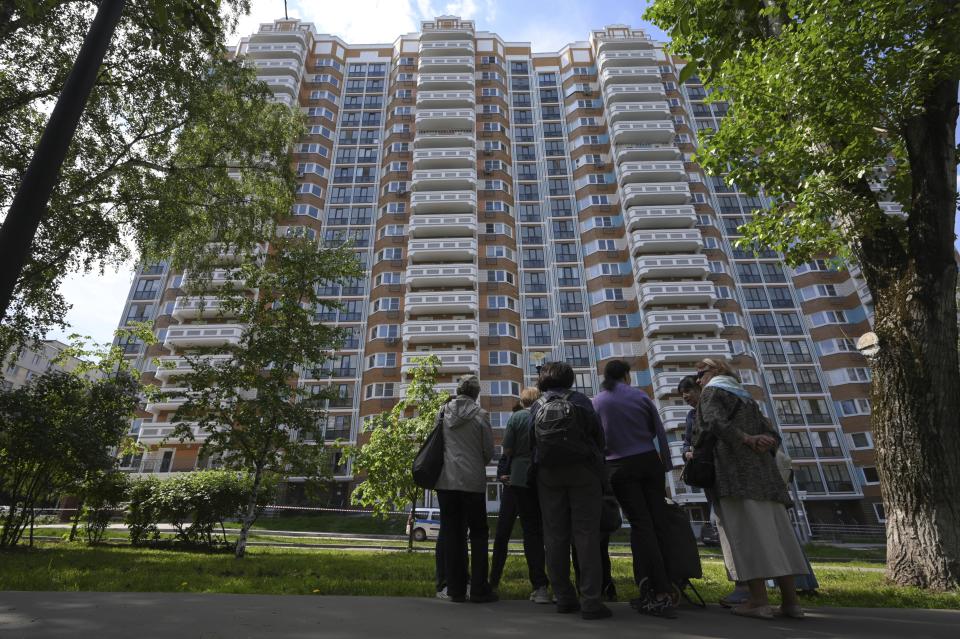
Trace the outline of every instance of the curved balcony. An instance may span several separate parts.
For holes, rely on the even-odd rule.
[[[195,325],[187,325],[175,326],[168,328],[163,344],[165,348],[186,348],[239,343],[243,330],[243,326],[239,324],[197,324]]]
[[[470,261],[475,260],[477,253],[477,240],[473,237],[463,239],[441,240],[411,240],[408,244],[408,255],[411,263],[458,261]]]
[[[695,373],[693,369],[693,365],[691,365],[691,370],[687,372],[673,372],[659,373],[654,375],[653,382],[654,394],[659,399],[671,395],[680,395],[677,391],[677,387],[680,381],[688,375]]]
[[[435,288],[473,286],[477,283],[477,266],[464,264],[462,265],[445,265],[413,266],[407,267],[405,281],[410,289],[425,288]]]
[[[477,312],[479,298],[477,292],[467,291],[453,291],[449,292],[437,292],[431,293],[411,292],[406,294],[404,307],[407,318],[420,314],[472,314]]]
[[[138,442],[145,444],[157,444],[172,436],[174,429],[180,424],[169,422],[151,422],[147,423],[143,423],[138,433]],[[205,441],[206,437],[206,431],[201,431],[198,425],[191,425],[191,430],[195,439],[190,443],[199,443]],[[180,441],[175,438],[169,443],[176,443]],[[189,442],[192,440],[185,440]]]
[[[634,256],[649,253],[695,253],[701,250],[703,246],[702,235],[698,229],[690,229],[688,230],[674,230],[636,231],[631,236],[631,249]]]
[[[479,371],[479,353],[475,351],[459,350],[434,350],[430,351],[405,351],[402,356],[401,373],[406,374],[412,371],[416,367],[415,359],[432,355],[440,358],[440,365],[439,369],[441,373],[473,373]]]
[[[276,43],[272,44],[249,44],[243,54],[249,57],[259,59],[281,59],[285,58],[297,60],[301,68],[304,64],[304,59],[306,48],[304,44],[292,43],[280,44],[282,43]]]
[[[661,73],[658,65],[633,65],[621,67],[608,67],[603,69],[600,73],[600,79],[604,85],[623,83],[649,83],[660,82],[661,78]]]
[[[424,320],[422,321],[406,321],[402,327],[402,336],[406,344],[470,342],[475,343],[479,340],[479,323],[475,320]]]
[[[642,257],[635,260],[634,272],[636,279],[642,281],[675,278],[705,278],[709,272],[709,263],[706,257],[702,255],[683,255],[681,256],[652,256]]]
[[[414,169],[476,167],[476,151],[472,148],[463,149],[455,148],[432,148],[428,149],[418,149],[413,152]]]
[[[607,106],[607,114],[611,124],[623,121],[668,120],[672,117],[668,101],[655,101],[653,102],[621,102]]]
[[[632,232],[636,230],[647,229],[690,228],[696,224],[697,216],[693,206],[684,206],[665,207],[649,206],[635,206],[627,209],[625,218],[627,230]]]
[[[652,120],[650,121],[623,121],[614,123],[611,128],[611,138],[614,144],[667,144],[673,141],[676,134],[674,123],[668,120]]]
[[[448,213],[475,212],[477,204],[477,194],[473,191],[440,191],[432,192],[412,193],[410,206],[412,213],[420,213],[441,212]]]
[[[614,151],[617,163],[621,164],[625,162],[638,161],[669,161],[682,160],[683,156],[680,150],[675,146],[671,144],[621,144],[615,146]]]
[[[429,216],[415,215],[410,218],[408,230],[411,238],[431,238],[472,237],[476,235],[478,226],[476,217],[472,215],[435,215]]]
[[[420,91],[416,97],[416,103],[418,108],[432,109],[451,107],[468,107],[472,109],[475,107],[476,99],[473,91]]]
[[[639,290],[638,301],[641,308],[653,305],[668,305],[713,304],[717,299],[715,287],[712,282],[666,283],[654,282],[640,285]]]
[[[442,129],[418,131],[414,140],[415,149],[432,149],[465,148],[473,148],[475,154],[476,137],[474,129],[471,125],[469,128]]]
[[[473,56],[438,57],[432,56],[426,56],[420,58],[418,62],[418,71],[421,73],[438,72],[442,73],[447,72],[473,72],[475,64]]]
[[[476,189],[476,171],[472,169],[452,169],[450,170],[414,170],[412,174],[412,191],[451,191]]]
[[[249,290],[244,281],[240,277],[241,269],[215,269],[210,272],[208,277],[204,278],[196,276],[188,271],[184,271],[182,288],[188,290],[201,286],[205,288],[221,288],[229,283],[235,288],[240,289]]]
[[[648,351],[648,358],[650,366],[657,366],[668,363],[690,362],[692,368],[694,363],[704,358],[711,357],[729,357],[729,344],[725,339],[717,339],[680,340],[658,339],[650,340],[650,347]]]
[[[254,62],[257,76],[286,76],[298,81],[301,79],[303,67],[298,61],[291,59],[285,60],[255,59]]]
[[[441,90],[470,89],[474,89],[474,75],[471,73],[426,73],[418,75],[417,84],[418,90]]]
[[[181,356],[163,356],[158,358],[158,367],[154,374],[157,379],[164,380],[169,380],[181,375],[192,373],[194,369],[192,365],[187,359]],[[200,358],[214,366],[228,362],[233,358],[229,355],[205,355]]]
[[[675,182],[686,181],[688,178],[683,161],[669,161],[667,162],[626,162],[620,165],[619,169],[620,183],[625,184],[639,182]]]
[[[299,95],[299,81],[290,77],[280,76],[263,76],[257,75],[258,80],[265,83],[270,91],[276,96],[285,96],[293,100],[297,100]]]
[[[668,433],[672,430],[685,428],[687,414],[692,408],[687,405],[668,405],[660,407],[660,413],[664,428]]]
[[[471,109],[452,109],[448,110],[421,110],[417,112],[415,120],[418,134],[428,131],[471,130],[475,127],[475,111]]]
[[[441,382],[433,385],[435,392],[440,393],[446,392],[450,397],[454,397],[459,384],[458,382]],[[402,398],[406,397],[407,392],[411,384],[401,383],[398,387],[398,397]]]
[[[666,93],[663,84],[659,83],[647,83],[643,84],[615,84],[604,87],[604,96],[608,104],[630,101],[659,100],[662,101],[666,100]]]
[[[225,317],[235,317],[236,313],[227,310],[224,300],[216,297],[204,297],[196,296],[192,297],[184,296],[178,296],[171,315],[177,320],[192,319],[200,317],[212,318]]]
[[[597,48],[599,65],[605,61],[618,60],[627,60],[626,64],[634,64],[639,60],[655,61],[660,59],[660,54],[653,48],[654,44],[650,38],[645,36],[618,37],[601,35],[594,38]]]
[[[643,314],[643,327],[646,335],[650,336],[667,333],[681,333],[702,332],[719,333],[724,327],[722,314],[718,311],[705,310],[701,311],[684,310],[682,311],[654,311]]]
[[[628,208],[633,205],[668,204],[687,204],[690,200],[690,192],[688,184],[684,182],[678,183],[649,183],[629,184],[622,187],[622,201],[624,207]]]
[[[168,396],[163,397],[159,397],[147,402],[144,407],[145,411],[155,415],[162,411],[176,410],[185,403],[187,399],[186,395],[189,390],[187,387],[163,387],[158,390]]]
[[[455,39],[433,40],[425,40],[421,39],[419,50],[421,56],[468,54],[472,55],[474,52],[474,44],[472,39]]]

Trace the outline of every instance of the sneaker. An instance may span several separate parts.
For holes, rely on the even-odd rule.
[[[437,599],[445,600],[449,599],[449,597],[447,593],[447,589],[445,586],[443,589],[436,591],[435,595]]]
[[[568,614],[580,611],[581,607],[579,602],[572,602],[570,603],[558,603],[556,608],[558,613],[563,614]]]
[[[542,586],[531,593],[529,600],[537,604],[549,604],[553,602],[546,586]]]
[[[610,608],[600,603],[599,608],[587,610],[582,610],[581,615],[582,619],[587,620],[596,620],[608,618],[612,616],[612,612]]]
[[[497,602],[499,599],[497,593],[492,590],[484,594],[469,594],[469,601],[473,603],[488,603]]]
[[[739,616],[767,620],[771,620],[775,618],[772,610],[769,605],[752,607],[748,605],[742,605],[732,609],[732,614]]]
[[[635,607],[639,613],[669,619],[677,619],[677,614],[676,609],[671,598],[669,596],[658,599],[652,596],[648,596]]]

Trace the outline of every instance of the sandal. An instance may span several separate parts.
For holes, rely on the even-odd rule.
[[[775,619],[774,618],[773,612],[769,605],[754,607],[746,606],[739,606],[732,609],[732,613],[738,616],[769,620]]]
[[[779,608],[779,615],[785,617],[793,619],[804,619],[805,614],[800,605],[788,606],[781,605]]]

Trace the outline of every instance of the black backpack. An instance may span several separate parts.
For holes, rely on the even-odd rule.
[[[442,472],[444,457],[443,417],[443,410],[442,406],[438,413],[434,428],[429,434],[422,445],[413,462],[412,475],[416,485],[425,489],[434,489]]]
[[[540,408],[534,421],[534,432],[536,443],[536,460],[539,465],[545,467],[563,466],[587,462],[596,461],[598,456],[596,444],[589,438],[586,420],[583,410],[570,401],[573,391],[569,390],[561,394],[546,394],[539,400]]]

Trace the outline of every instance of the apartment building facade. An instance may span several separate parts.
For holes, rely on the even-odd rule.
[[[512,43],[455,16],[442,16],[390,44],[354,45],[293,19],[266,24],[236,47],[283,103],[304,110],[310,134],[294,147],[299,182],[297,203],[279,233],[308,236],[324,248],[351,242],[368,276],[320,291],[343,306],[316,308],[316,319],[350,328],[350,337],[336,357],[318,370],[304,371],[300,384],[337,387],[328,409],[325,440],[362,440],[362,423],[402,398],[414,358],[429,352],[441,358],[441,388],[451,390],[464,374],[480,376],[483,404],[499,436],[523,385],[532,384],[543,361],[567,360],[576,370],[576,388],[593,396],[604,364],[614,357],[631,362],[634,381],[656,400],[671,439],[671,453],[678,465],[685,407],[675,389],[702,357],[728,357],[781,432],[794,459],[803,516],[813,522],[870,524],[883,520],[869,428],[868,368],[853,343],[870,328],[870,298],[857,273],[824,259],[793,270],[774,252],[737,249],[738,227],[765,204],[705,174],[692,159],[701,129],[716,127],[727,106],[709,102],[698,78],[679,85],[681,63],[639,30],[619,25],[596,30],[555,53],[535,53],[530,43]],[[159,344],[145,354],[171,362],[147,375],[174,389],[185,349],[237,339],[242,328],[222,318],[205,319],[180,286],[189,274],[168,272],[156,308]],[[170,472],[202,466],[195,443],[153,449],[149,468]],[[147,405],[139,440],[155,446],[169,433],[175,401]],[[698,520],[708,516],[703,495],[682,484],[677,470],[667,478],[671,493]],[[349,460],[336,460],[337,500],[345,500],[353,479]],[[496,509],[501,488],[489,469],[488,506]]]

